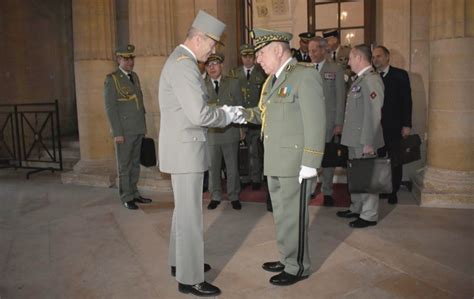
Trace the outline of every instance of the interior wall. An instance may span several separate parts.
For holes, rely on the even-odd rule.
[[[0,66],[0,81],[2,93],[0,97],[0,103],[12,103],[16,104],[27,103],[52,102],[55,98],[59,100],[61,134],[65,135],[77,133],[77,119],[74,86],[72,31],[72,20],[71,1],[57,0],[42,1],[36,0],[1,0],[0,5],[0,46],[2,53],[2,62]]]

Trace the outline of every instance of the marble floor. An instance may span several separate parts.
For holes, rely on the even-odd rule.
[[[278,259],[272,216],[262,203],[244,203],[241,211],[234,211],[227,201],[211,212],[204,208],[206,260],[214,268],[206,274],[206,279],[222,289],[221,298],[471,298],[474,294],[474,210],[419,208],[409,192],[401,191],[399,204],[395,206],[388,205],[385,199],[381,201],[381,218],[377,226],[358,230],[348,228],[348,221],[334,216],[338,208],[310,206],[310,245],[313,273],[308,279],[289,287],[272,286],[268,281],[272,274],[260,269],[263,262]],[[58,174],[40,173],[25,181],[25,171],[0,170],[0,298],[188,298],[193,296],[178,293],[176,281],[170,276],[167,258],[169,233],[173,204],[171,194],[143,192],[146,196],[154,199],[154,203],[136,211],[127,210],[120,205],[116,189],[62,185]]]

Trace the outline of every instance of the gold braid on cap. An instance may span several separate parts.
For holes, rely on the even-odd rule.
[[[264,131],[264,130],[266,123],[266,105],[263,99],[264,92],[268,83],[272,77],[273,76],[268,76],[266,80],[263,85],[261,91],[262,89],[261,95],[259,101],[258,108],[260,109],[261,113],[261,123],[262,123],[260,136],[262,139]]]

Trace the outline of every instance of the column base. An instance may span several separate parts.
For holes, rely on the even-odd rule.
[[[106,160],[90,161],[80,160],[73,168],[73,170],[69,172],[66,172],[61,175],[61,179],[63,184],[70,184],[91,186],[98,187],[106,187],[108,188],[113,186],[115,182],[116,174],[116,168],[114,160]]]
[[[416,175],[413,179],[413,188],[412,192],[420,206],[425,207],[451,208],[474,209],[474,184],[471,183],[474,181],[474,172],[470,171],[459,171],[439,169],[427,166]]]

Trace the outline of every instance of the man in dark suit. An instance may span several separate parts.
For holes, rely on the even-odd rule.
[[[381,76],[385,87],[384,96],[384,104],[382,110],[382,116],[381,120],[385,145],[383,148],[379,149],[379,155],[386,155],[391,143],[406,137],[410,134],[412,123],[412,102],[410,82],[406,71],[389,65],[390,57],[390,52],[385,46],[376,46],[373,52],[373,64]],[[397,193],[401,184],[403,165],[392,166],[393,193],[387,195],[389,204],[397,204]]]

